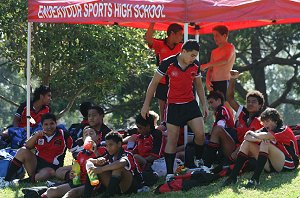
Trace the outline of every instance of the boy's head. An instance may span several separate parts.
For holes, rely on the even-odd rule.
[[[51,100],[51,90],[49,86],[47,86],[41,85],[41,86],[35,89],[33,95],[33,102],[40,100],[41,100],[43,106],[44,105],[49,105]]]
[[[264,126],[268,131],[272,131],[278,127],[281,127],[283,124],[283,120],[281,116],[277,110],[273,108],[267,108],[266,110],[261,113],[261,121],[262,121]]]
[[[211,91],[207,97],[207,100],[209,105],[212,109],[212,110],[216,111],[216,110],[220,105],[224,105],[224,97],[223,93],[216,91]]]
[[[96,132],[92,127],[88,126],[86,126],[85,128],[84,126],[83,133],[83,141],[85,140],[87,136],[90,136],[92,140],[96,143],[97,143],[98,139],[97,133]]]
[[[90,102],[85,102],[81,103],[79,108],[80,112],[84,118],[88,117],[88,110],[92,107],[92,103]]]
[[[104,111],[100,106],[91,106],[88,111],[88,121],[89,125],[97,130],[99,130],[103,123]]]
[[[42,127],[46,135],[49,136],[53,135],[55,133],[57,124],[57,120],[55,115],[51,113],[46,113],[41,116],[41,119]]]
[[[117,132],[112,131],[110,132],[105,136],[106,148],[108,152],[110,155],[114,155],[118,154],[118,153],[120,149],[121,147],[122,149],[122,144],[123,140],[121,134]]]
[[[150,134],[148,133],[152,132],[150,131],[155,129],[154,122],[154,118],[153,116],[149,114],[150,115],[145,118],[147,119],[145,119],[140,115],[142,114],[138,114],[136,118],[136,124],[138,128],[138,132],[143,135]]]
[[[256,90],[255,90],[248,92],[246,96],[246,107],[248,111],[248,112],[253,113],[261,111],[264,105],[264,97],[262,93]]]
[[[183,62],[187,64],[192,64],[195,60],[199,52],[200,48],[198,42],[195,40],[189,40],[182,46],[181,55],[183,59]]]
[[[178,43],[182,42],[183,36],[183,27],[180,25],[176,23],[172,23],[174,24],[170,24],[167,30],[167,34],[168,38],[171,38],[173,43],[177,44]]]
[[[223,25],[218,25],[220,26],[215,26],[212,30],[213,35],[214,37],[215,43],[219,46],[221,44],[222,44],[227,41],[229,32],[227,27]]]

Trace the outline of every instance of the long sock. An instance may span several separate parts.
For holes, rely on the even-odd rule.
[[[259,152],[258,159],[257,158],[256,170],[255,168],[254,173],[251,179],[253,180],[253,179],[257,181],[258,182],[259,182],[259,178],[262,172],[262,170],[263,170],[268,158],[268,153],[263,152]]]
[[[234,179],[237,178],[238,175],[244,164],[248,159],[248,156],[244,153],[240,151],[238,154],[237,158],[236,163],[233,170],[232,171],[230,175],[230,177]]]
[[[204,148],[204,145],[199,145],[194,142],[195,154],[196,159],[201,159],[202,157],[203,152]]]
[[[203,151],[203,155],[204,165],[208,167],[212,167],[210,166],[215,162],[218,149],[220,148],[220,145],[218,143],[210,142],[209,143],[206,148],[204,152]]]
[[[109,197],[113,197],[116,193],[117,192],[116,189],[116,187],[117,189],[121,180],[120,177],[114,176],[113,175],[110,179],[109,184],[107,188],[106,193],[107,193]]]
[[[166,153],[164,154],[165,158],[167,171],[167,174],[172,174],[174,173],[173,168],[176,154],[174,153]]]
[[[90,181],[88,175],[86,175],[86,180],[83,196],[81,197],[86,198],[90,198],[92,194],[94,188],[90,183]]]
[[[10,163],[9,168],[7,174],[5,178],[6,181],[10,181],[14,178],[13,177],[22,165],[22,162],[15,158],[14,157]]]

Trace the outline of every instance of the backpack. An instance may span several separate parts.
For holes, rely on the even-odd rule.
[[[14,157],[17,151],[18,150],[15,150],[10,148],[0,149],[0,177],[6,177],[8,169],[9,168],[10,162]],[[18,178],[23,177],[25,172],[23,167],[17,171],[17,172],[14,178]]]

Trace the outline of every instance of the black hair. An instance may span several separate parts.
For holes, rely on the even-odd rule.
[[[216,100],[220,99],[221,101],[222,106],[224,103],[224,97],[223,93],[222,93],[218,91],[211,91],[207,97],[207,99],[213,98],[212,99]]]
[[[193,51],[194,50],[199,52],[200,48],[200,47],[197,41],[195,40],[188,40],[187,43],[186,41],[182,47],[182,50],[185,50],[189,52],[189,51]]]
[[[113,131],[110,132],[105,136],[105,140],[111,140],[115,142],[115,143],[119,143],[120,141],[122,144],[123,140],[121,134],[117,132]]]
[[[83,102],[82,104],[81,102],[79,109],[83,117],[87,117],[88,115],[88,110],[92,107],[92,103],[90,102]]]
[[[57,121],[56,116],[54,114],[50,113],[46,113],[46,114],[41,115],[41,121],[42,125],[43,123],[46,119],[50,119],[54,121],[56,124]]]
[[[34,102],[40,99],[40,95],[45,95],[50,92],[51,92],[51,90],[49,86],[41,85],[39,87],[34,90],[33,97],[33,102]]]
[[[283,125],[283,121],[282,117],[278,111],[276,109],[272,108],[268,108],[262,112],[260,118],[261,116],[261,121],[265,121],[270,120],[275,122],[276,124],[277,122],[277,127],[281,127]]]
[[[222,35],[226,34],[228,37],[229,32],[228,28],[226,26],[222,25],[217,25],[219,26],[216,26],[211,30],[216,31],[218,32]]]
[[[91,106],[88,110],[94,109],[95,110],[100,114],[98,115],[104,115],[104,111],[103,108],[97,105],[93,105],[95,106]]]
[[[176,33],[183,30],[183,27],[180,25],[176,23],[173,23],[169,25],[167,31],[167,35],[169,36],[172,32]]]
[[[150,116],[146,116],[146,119],[143,118],[141,114],[138,114],[136,117],[136,124],[138,124],[147,127],[145,126],[150,125],[150,129],[153,129],[151,130],[155,129],[154,122],[154,116],[150,114],[148,115]]]
[[[262,109],[264,105],[264,97],[262,93],[256,90],[254,90],[249,92],[248,92],[246,96],[246,101],[249,97],[253,97],[257,98],[259,104],[262,105]]]

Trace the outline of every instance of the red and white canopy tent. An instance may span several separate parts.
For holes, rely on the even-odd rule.
[[[187,40],[188,32],[192,34],[198,33],[203,34],[211,33],[213,27],[219,24],[226,25],[231,30],[263,26],[274,24],[296,23],[300,22],[300,0],[28,0],[28,41],[27,64],[27,135],[29,138],[30,102],[30,71],[31,65],[30,61],[31,51],[31,22],[44,23],[54,23],[87,24],[114,25],[126,26],[138,28],[148,28],[150,22],[155,22],[155,30],[166,30],[169,24],[175,22],[184,24],[185,40]],[[195,25],[201,29],[195,31]]]

